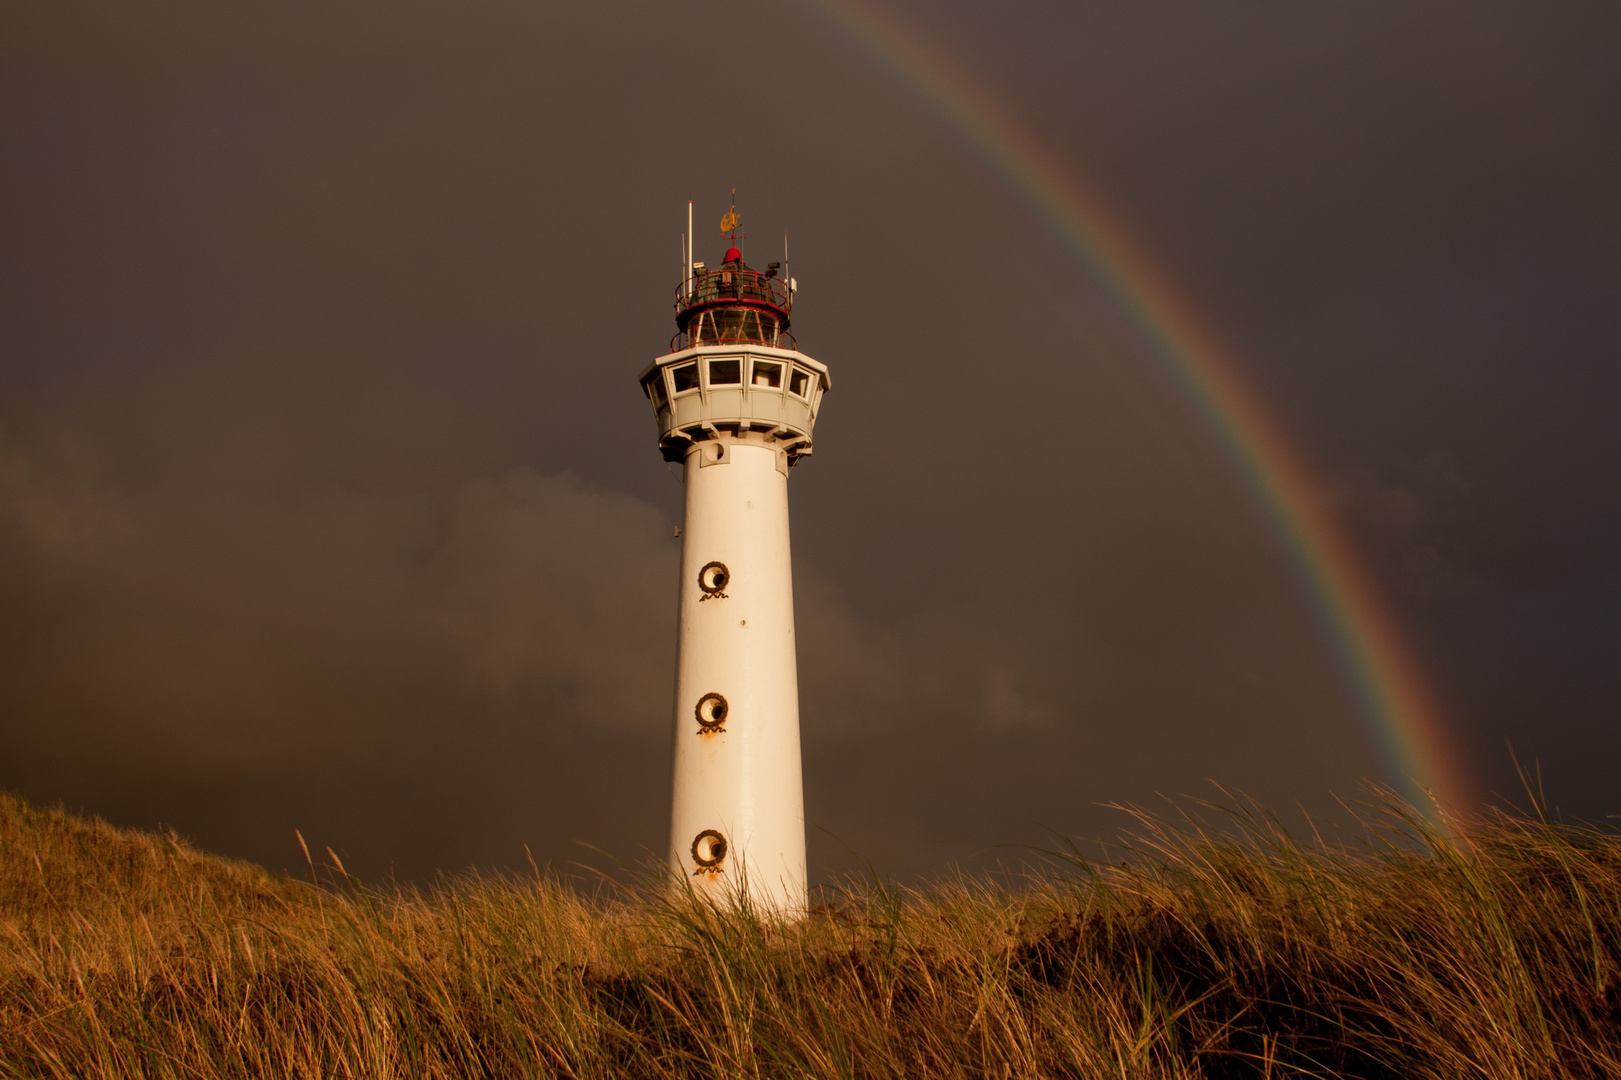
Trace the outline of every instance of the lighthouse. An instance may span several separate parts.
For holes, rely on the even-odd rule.
[[[675,296],[676,333],[668,351],[642,371],[640,383],[656,417],[659,447],[666,461],[682,463],[685,497],[680,570],[679,643],[674,714],[674,777],[669,865],[701,895],[743,897],[758,907],[787,913],[805,908],[805,840],[787,488],[791,470],[811,454],[814,421],[830,382],[827,366],[802,353],[789,329],[796,285],[775,261],[760,271],[747,266],[738,245],[736,208],[721,221],[730,245],[716,268],[693,260],[691,243],[684,246],[684,277]]]

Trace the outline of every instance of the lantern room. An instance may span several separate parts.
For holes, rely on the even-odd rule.
[[[678,333],[672,343],[672,350],[705,345],[758,344],[793,349],[795,344],[789,329],[793,297],[792,285],[780,277],[780,263],[771,262],[763,272],[749,268],[735,245],[727,250],[721,266],[711,270],[701,263],[692,264],[692,277],[678,288],[675,306]]]

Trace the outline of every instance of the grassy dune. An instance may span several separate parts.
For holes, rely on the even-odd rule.
[[[1506,815],[1474,824],[1468,844],[1456,846],[1397,804],[1383,806],[1357,848],[1296,841],[1241,807],[1214,833],[1144,817],[1126,866],[1058,860],[1051,875],[1008,885],[965,878],[915,892],[855,883],[802,923],[782,925],[660,893],[593,900],[554,880],[460,877],[428,891],[362,889],[333,871],[320,888],[193,851],[176,838],[129,832],[0,796],[0,1075],[80,1077],[1211,1077],[1618,1077],[1621,1066],[1621,840],[1607,832]]]

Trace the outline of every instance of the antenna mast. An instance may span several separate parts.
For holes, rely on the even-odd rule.
[[[784,248],[783,271],[784,283],[787,290],[787,298],[791,309],[793,298],[793,279],[791,275],[791,266],[788,251],[788,235],[785,230],[784,237]]]

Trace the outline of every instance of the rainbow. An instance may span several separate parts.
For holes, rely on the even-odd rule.
[[[1388,759],[1396,786],[1417,806],[1465,813],[1477,806],[1472,782],[1380,592],[1346,539],[1319,506],[1306,471],[1214,335],[1097,194],[987,90],[908,25],[860,0],[817,0],[822,15],[927,101],[1040,213],[1111,294],[1164,361],[1235,462],[1256,501],[1281,532]]]

